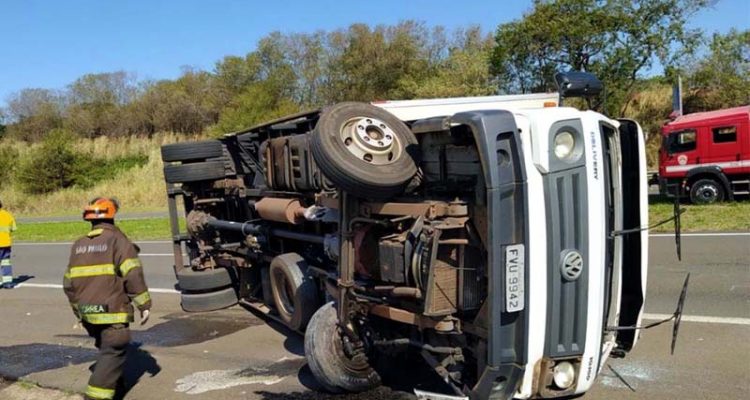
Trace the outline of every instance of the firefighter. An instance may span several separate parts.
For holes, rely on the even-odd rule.
[[[152,304],[138,253],[139,249],[114,224],[115,215],[119,207],[118,202],[114,199],[100,197],[93,200],[84,208],[83,219],[92,223],[92,229],[88,234],[75,242],[71,250],[70,259],[64,278],[64,290],[77,317],[90,336],[94,338],[99,354],[85,393],[85,399],[113,399],[116,390],[122,383],[122,371],[130,338],[129,323],[134,322],[133,302],[140,312],[140,325],[146,324]]]
[[[15,220],[11,213],[3,209],[3,205],[0,200],[0,269],[2,273],[2,279],[0,287],[8,289],[12,289],[14,287],[13,278],[11,256],[11,252],[12,240],[11,233],[17,229]]]

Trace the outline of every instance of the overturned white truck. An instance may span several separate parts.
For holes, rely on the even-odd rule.
[[[495,399],[570,396],[588,391],[609,356],[623,357],[636,344],[638,326],[643,309],[647,274],[647,230],[635,231],[647,225],[647,184],[643,136],[637,122],[611,119],[599,113],[560,106],[561,98],[593,94],[602,88],[598,79],[583,73],[559,74],[561,93],[553,94],[340,104],[275,120],[217,140],[171,144],[162,148],[175,248],[175,269],[185,311],[207,311],[243,303],[305,334],[305,354],[311,371],[322,387],[331,392],[364,391],[381,384],[383,360],[407,352],[420,354],[445,385],[427,390],[458,398]],[[180,232],[177,205],[183,199],[188,232]],[[616,234],[634,227],[630,234]]]

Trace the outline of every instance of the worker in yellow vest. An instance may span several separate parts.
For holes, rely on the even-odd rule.
[[[16,230],[16,223],[12,214],[4,209],[1,200],[0,203],[0,268],[2,272],[2,282],[1,287],[7,289],[11,289],[14,287],[11,258],[11,252],[12,240],[11,233]]]

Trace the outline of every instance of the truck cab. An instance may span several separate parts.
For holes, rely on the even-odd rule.
[[[725,200],[731,200],[738,195],[750,194],[750,105],[728,109],[684,115],[676,118],[663,126],[662,131],[663,139],[659,157],[659,181],[661,192],[671,196],[688,196],[693,203],[702,204]]]
[[[213,141],[171,144],[162,147],[175,251],[175,271],[185,311],[209,311],[241,303],[305,335],[305,354],[311,371],[322,387],[331,392],[361,392],[379,385],[389,357],[407,352],[419,354],[445,385],[426,389],[446,398],[481,400],[491,399],[567,397],[587,392],[610,356],[624,357],[636,344],[638,331],[618,328],[638,326],[643,313],[648,269],[647,192],[643,133],[637,123],[559,105],[558,94],[340,104],[275,120]],[[594,86],[594,81],[582,79],[567,82],[571,93]],[[188,232],[180,230],[177,199],[181,198]]]

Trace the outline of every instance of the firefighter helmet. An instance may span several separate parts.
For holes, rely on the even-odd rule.
[[[83,211],[83,219],[88,221],[93,220],[114,219],[115,215],[119,208],[119,203],[116,198],[97,197],[90,201]]]

